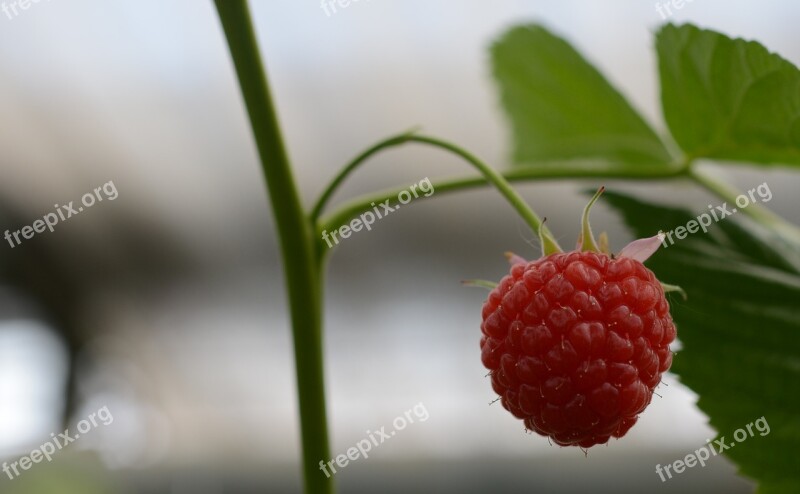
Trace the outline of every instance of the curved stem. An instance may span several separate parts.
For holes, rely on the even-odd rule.
[[[335,189],[344,179],[351,172],[368,157],[383,149],[408,142],[415,142],[432,146],[448,151],[459,156],[472,165],[482,174],[484,183],[490,183],[499,191],[526,222],[535,234],[539,236],[543,242],[542,248],[545,253],[560,252],[561,249],[557,242],[543,222],[501,174],[469,152],[454,144],[434,137],[415,135],[408,132],[380,142],[360,155],[343,169],[326,189],[315,208],[312,217],[316,218]],[[371,208],[369,201],[364,205],[360,204],[348,207],[345,213],[334,216],[334,221],[326,220],[321,223],[317,221],[317,233],[337,229],[357,214]],[[325,251],[321,240],[317,240],[317,259],[323,258]],[[387,199],[392,200],[396,198],[397,193],[390,197],[381,199],[382,203]],[[335,223],[335,228],[331,227]]]
[[[332,480],[317,469],[318,462],[330,459],[324,388],[321,309],[321,270],[314,253],[315,246],[313,229],[303,210],[285,149],[246,0],[215,0],[216,5],[229,46],[261,160],[279,236],[292,322],[302,441],[303,467],[306,493],[329,494],[334,491]]]
[[[533,167],[522,167],[502,172],[502,176],[509,182],[520,182],[534,179],[543,180],[587,178],[610,178],[628,180],[639,180],[647,178],[657,178],[670,179],[686,176],[685,168],[650,168],[645,167],[636,174],[621,171],[609,166],[581,163],[562,163],[557,166]],[[317,223],[317,237],[324,230],[331,231],[337,229],[359,214],[371,208],[371,203],[378,203],[394,199],[404,189],[396,188],[381,191],[355,198],[343,204],[333,212],[321,218]],[[480,176],[470,176],[445,179],[433,183],[437,195],[480,187],[487,185],[487,179]]]
[[[796,226],[788,222],[784,219],[770,210],[755,202],[751,202],[745,207],[737,209],[749,216],[756,221],[770,228],[796,242],[800,243],[800,229]],[[698,170],[696,166],[689,167],[688,175],[697,183],[727,202],[736,204],[736,198],[742,194],[738,190],[726,183],[714,178],[706,172]]]
[[[408,142],[410,136],[418,130],[415,128],[401,134],[391,137],[379,142],[366,150],[357,156],[340,171],[326,188],[321,195],[314,206],[309,216],[312,222],[316,222],[330,198],[342,182],[362,163],[375,154],[387,148],[400,145]]]
[[[690,164],[688,159],[670,166],[639,166],[630,168],[593,161],[553,163],[526,168],[517,168],[502,174],[489,167],[462,148],[441,140],[430,137],[414,135],[415,129],[380,141],[357,156],[342,169],[325,189],[315,204],[309,217],[317,227],[316,258],[319,263],[323,261],[327,250],[319,235],[324,231],[336,230],[357,215],[371,208],[372,204],[394,199],[403,189],[393,189],[357,198],[346,203],[333,213],[320,220],[322,211],[336,190],[352,172],[369,158],[383,150],[410,142],[432,145],[454,153],[465,159],[481,171],[483,177],[457,178],[435,184],[437,192],[453,191],[485,185],[491,182],[507,198],[536,233],[544,233],[544,251],[556,251],[560,249],[547,228],[506,181],[531,179],[582,178],[618,178],[622,179],[669,178],[686,175]]]
[[[411,135],[406,139],[410,142],[416,142],[426,144],[446,150],[459,156],[471,164],[482,174],[485,179],[499,191],[526,222],[534,233],[542,239],[542,248],[546,255],[553,252],[562,252],[560,246],[539,217],[500,173],[467,151],[456,145],[440,139],[426,136],[417,136]]]
[[[710,177],[707,173],[697,169],[694,158],[688,156],[668,167],[644,166],[622,169],[615,165],[601,162],[567,162],[516,168],[501,173],[508,182],[535,180],[599,178],[630,180],[653,179],[667,179],[687,177],[710,192],[724,200],[734,203],[739,192],[728,185]],[[372,203],[378,203],[394,199],[403,189],[398,188],[384,190],[347,201],[333,212],[316,221],[318,234],[324,230],[335,230],[363,211],[370,209]],[[759,204],[751,204],[742,210],[753,219],[800,243],[800,229]],[[489,183],[486,178],[473,176],[447,179],[433,183],[438,194],[485,186]],[[409,136],[401,141],[395,136],[371,148],[377,150],[415,140]],[[319,258],[323,257],[325,249],[319,248]],[[356,167],[351,166],[348,173]]]

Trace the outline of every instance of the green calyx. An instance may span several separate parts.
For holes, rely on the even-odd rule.
[[[603,193],[606,187],[601,186],[593,196],[583,210],[581,221],[581,232],[578,239],[576,249],[582,251],[599,252],[608,253],[608,238],[605,233],[601,234],[599,243],[595,239],[590,225],[589,218],[591,208]]]
[[[544,257],[545,256],[556,253],[561,253],[563,251],[545,223],[547,218],[544,218],[538,231],[539,235],[540,244],[542,248]]]

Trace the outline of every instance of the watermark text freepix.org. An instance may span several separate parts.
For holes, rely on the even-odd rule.
[[[702,447],[687,455],[685,458],[666,465],[657,464],[655,470],[663,482],[672,478],[671,468],[676,475],[681,473],[687,468],[691,468],[700,463],[701,467],[705,467],[705,462],[710,459],[712,455],[716,456],[720,453],[731,448],[735,447],[736,443],[740,443],[744,441],[749,437],[754,437],[753,427],[759,432],[762,437],[770,434],[770,427],[764,416],[735,431],[733,435],[735,441],[726,442],[725,435],[716,440],[707,439],[707,445]],[[665,479],[664,472],[667,476]]]
[[[336,14],[337,12],[337,6],[343,9],[349,7],[352,3],[356,3],[360,0],[321,0],[321,9],[325,12],[326,16],[330,17],[331,13]]]
[[[661,1],[657,1],[655,5],[655,9],[660,15],[662,19],[666,20],[668,17],[674,15],[670,7],[674,8],[676,11],[681,9],[688,3],[690,3],[694,0],[667,0],[662,3]]]
[[[5,13],[9,20],[13,20],[13,19],[21,14],[21,12],[17,10],[18,6],[21,11],[27,10],[34,4],[38,3],[44,0],[12,0],[8,2],[4,1],[0,6],[0,9]],[[47,0],[48,2],[51,0]]]
[[[414,423],[415,416],[421,422],[427,421],[429,417],[429,413],[421,401],[411,409],[406,411],[403,415],[397,416],[392,423],[394,430],[387,432],[385,426],[373,432],[369,430],[365,431],[368,437],[360,440],[353,446],[347,449],[346,454],[340,454],[326,463],[322,460],[319,461],[320,469],[329,478],[337,472],[336,466],[344,468],[348,465],[350,461],[355,461],[362,457],[368,459],[368,452],[382,444],[387,440],[395,436],[397,432],[403,430],[410,424]]]
[[[759,202],[756,197],[756,193],[763,203],[769,202],[773,197],[768,184],[765,182],[750,190],[746,194],[742,194],[736,197],[735,202],[739,209],[735,207],[729,208],[728,203],[724,202],[721,206],[716,206],[708,205],[709,213],[703,213],[697,216],[696,219],[688,221],[685,226],[679,226],[673,230],[666,232],[659,232],[659,236],[664,248],[674,244],[673,233],[678,240],[682,240],[686,238],[688,234],[695,234],[700,228],[704,233],[708,233],[708,227],[714,222],[718,222],[723,219],[736,213],[741,209],[748,207],[751,204]]]
[[[12,480],[20,476],[23,472],[28,470],[35,464],[39,463],[46,458],[48,462],[52,461],[53,455],[81,437],[81,434],[86,434],[101,424],[105,426],[111,425],[114,419],[107,406],[104,406],[76,424],[77,432],[71,434],[69,428],[65,429],[63,433],[51,433],[52,440],[45,443],[27,455],[11,463],[3,462],[2,469],[8,476]]]
[[[389,199],[379,204],[371,203],[373,210],[362,213],[358,218],[354,218],[348,225],[343,225],[337,230],[330,232],[330,233],[323,229],[322,238],[327,244],[329,248],[340,241],[337,235],[342,239],[349,238],[352,233],[360,231],[364,228],[371,232],[372,224],[376,221],[397,210],[403,205],[408,204],[413,199],[419,197],[420,193],[423,193],[425,197],[429,197],[435,192],[432,184],[429,178],[427,176],[417,184],[412,184],[409,188],[398,193],[397,199],[399,203],[391,207]]]
[[[112,180],[100,186],[95,188],[93,192],[88,192],[82,196],[81,200],[82,206],[74,207],[75,200],[64,205],[54,204],[55,212],[46,213],[42,219],[38,219],[30,225],[25,226],[15,231],[5,230],[4,237],[8,244],[13,248],[21,244],[23,240],[28,240],[34,237],[35,234],[42,233],[46,230],[53,232],[56,225],[82,212],[86,208],[92,207],[97,202],[102,202],[104,198],[113,201],[118,197],[118,192]]]

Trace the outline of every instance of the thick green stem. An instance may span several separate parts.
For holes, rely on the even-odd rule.
[[[317,494],[333,493],[333,482],[318,469],[318,462],[330,459],[324,388],[321,307],[321,268],[315,257],[314,231],[303,210],[283,142],[248,8],[245,0],[215,0],[234,63],[261,160],[279,236],[292,322],[302,441],[303,466],[306,492]]]

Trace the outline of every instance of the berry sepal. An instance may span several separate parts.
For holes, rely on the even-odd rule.
[[[472,279],[470,280],[462,280],[461,284],[465,286],[472,287],[486,288],[487,289],[492,290],[496,288],[498,284],[494,282],[486,280],[476,279]]]

